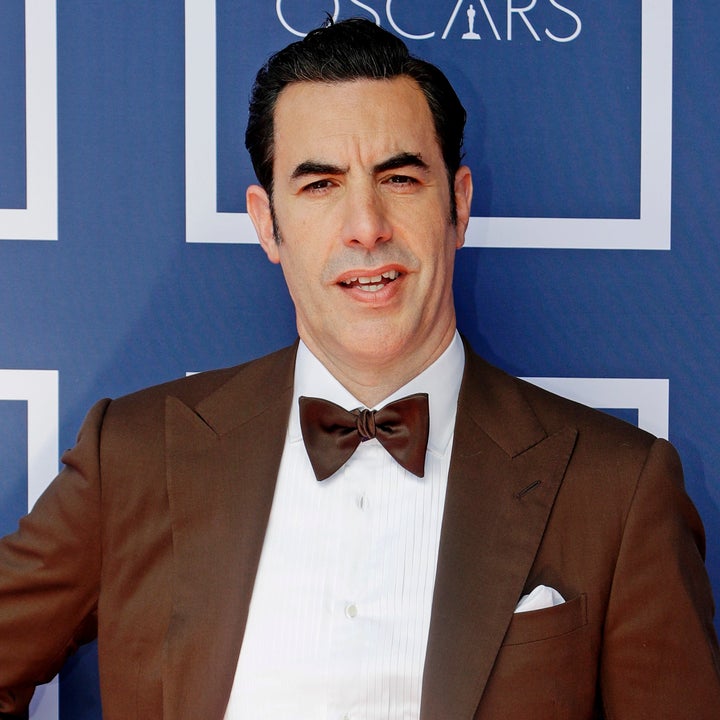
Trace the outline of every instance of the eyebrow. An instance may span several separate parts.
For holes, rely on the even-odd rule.
[[[405,152],[401,152],[377,164],[373,168],[373,174],[377,174],[396,169],[407,167],[413,167],[428,171],[429,167],[422,158],[420,154]],[[292,174],[290,179],[295,180],[303,177],[315,175],[343,175],[348,172],[348,168],[317,161],[306,161],[297,165]]]
[[[420,154],[406,152],[402,152],[389,158],[378,164],[373,169],[375,174],[405,167],[413,167],[428,171],[429,167],[423,160]]]
[[[299,164],[294,170],[291,176],[292,181],[310,175],[341,175],[347,173],[347,168],[342,168],[338,166],[326,163],[311,161],[306,161]]]

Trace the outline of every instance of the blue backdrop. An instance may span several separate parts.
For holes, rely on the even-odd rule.
[[[270,53],[321,23],[325,14],[368,17],[405,38],[413,51],[441,65],[470,110],[465,159],[475,173],[476,191],[468,243],[456,260],[456,298],[460,328],[480,353],[514,374],[534,378],[670,438],[683,456],[687,487],[703,518],[708,536],[708,567],[716,596],[720,598],[720,372],[718,202],[720,159],[719,114],[720,6],[683,0],[382,0],[122,0],[0,0],[0,466],[0,533],[10,532],[56,469],[58,450],[71,445],[87,407],[100,396],[115,396],[192,371],[241,362],[291,342],[295,335],[293,312],[278,268],[266,262],[245,217],[244,188],[254,179],[242,143],[248,93],[255,70]],[[92,646],[81,650],[54,685],[39,695],[34,720],[100,718],[95,650]]]

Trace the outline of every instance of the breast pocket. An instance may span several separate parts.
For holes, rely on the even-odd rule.
[[[587,624],[587,597],[584,593],[570,600],[552,607],[514,614],[503,642],[504,646],[535,642],[571,633]]]
[[[476,714],[476,720],[529,720],[584,720],[594,717],[597,658],[599,639],[588,622],[587,596],[583,594],[555,607],[514,614],[499,652]]]

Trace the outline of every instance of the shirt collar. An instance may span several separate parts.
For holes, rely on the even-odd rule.
[[[443,455],[453,434],[457,402],[465,361],[464,347],[457,330],[450,344],[438,359],[421,373],[374,407],[380,408],[388,403],[411,394],[423,392],[428,394],[430,418],[428,449],[437,454]],[[295,366],[294,393],[288,431],[290,442],[301,440],[301,433],[299,421],[298,400],[300,396],[319,397],[330,401],[348,410],[364,407],[325,367],[300,339]]]

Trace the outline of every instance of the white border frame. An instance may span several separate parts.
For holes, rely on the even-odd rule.
[[[58,240],[58,164],[57,141],[57,95],[56,0],[25,0],[25,38],[26,106],[26,209],[14,209],[0,208],[0,239],[23,240]]]
[[[669,379],[623,378],[578,378],[556,377],[526,377],[525,380],[557,394],[595,408],[620,409],[638,409],[638,427],[667,440],[669,431]]]
[[[256,243],[256,234],[247,213],[225,213],[217,211],[217,97],[216,0],[185,0],[185,73],[186,231],[186,242],[209,243]]]
[[[641,175],[640,219],[609,219],[472,217],[465,245],[477,247],[653,250],[670,250],[671,243],[672,93],[672,52],[673,0],[642,0]],[[186,143],[186,242],[248,243],[257,241],[247,213],[217,213],[217,174],[216,103],[217,79],[216,41],[216,0],[185,0]]]
[[[58,472],[59,418],[59,375],[57,370],[27,370],[1,369],[0,374],[0,401],[27,401],[27,427],[28,511]],[[58,681],[57,677],[49,683],[38,687],[33,698],[30,716],[31,720],[59,720],[59,700]]]

